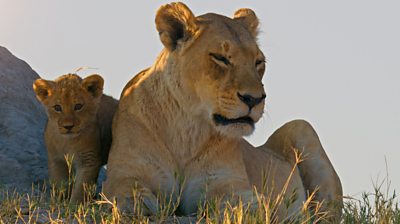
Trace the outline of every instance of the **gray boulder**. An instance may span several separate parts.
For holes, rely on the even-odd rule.
[[[5,48],[0,46],[0,187],[12,188],[16,188],[21,191],[30,190],[32,183],[41,182],[47,178],[47,158],[43,135],[46,119],[46,115],[43,107],[36,99],[32,88],[32,84],[39,76],[27,63],[19,59],[13,55]]]

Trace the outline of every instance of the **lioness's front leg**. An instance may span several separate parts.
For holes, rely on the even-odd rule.
[[[175,168],[174,161],[165,146],[155,137],[153,132],[144,127],[140,122],[135,122],[125,110],[117,114],[114,119],[113,134],[113,141],[108,160],[107,167],[107,178],[103,186],[103,190],[106,197],[112,201],[115,199],[119,208],[125,212],[138,214],[138,211],[144,215],[156,215],[158,211],[159,202],[157,197],[159,193],[167,197],[172,197],[172,202],[175,202],[179,189],[175,177]],[[124,102],[122,99],[122,106]]]
[[[159,211],[159,204],[172,203],[174,206],[177,201],[179,191],[179,187],[175,181],[173,173],[169,171],[169,168],[161,165],[161,163],[152,163],[140,165],[140,161],[131,159],[134,161],[126,167],[116,166],[109,162],[112,166],[107,166],[107,178],[103,188],[105,194],[111,202],[116,198],[117,205],[120,210],[124,212],[139,215],[156,215]],[[170,209],[174,209],[172,205]]]
[[[241,203],[255,207],[257,202],[255,197],[253,197],[253,190],[248,177],[240,146],[236,144],[232,145],[228,142],[223,141],[212,146],[208,153],[203,155],[207,159],[191,161],[190,166],[185,169],[186,177],[183,194],[181,198],[181,208],[185,214],[192,214],[197,212],[199,202],[207,201],[212,202],[216,200],[221,202],[220,206],[222,212],[228,201],[231,205],[235,206]]]
[[[137,178],[117,177],[113,177],[108,173],[107,181],[105,183],[103,189],[106,196],[110,198],[107,199],[112,201],[116,200],[119,210],[124,213],[128,213],[138,215],[153,215],[157,214],[158,210],[158,203],[156,195],[147,187],[137,181]]]
[[[271,135],[266,144],[258,148],[265,150],[271,150],[287,159],[290,162],[294,163],[295,158],[294,149],[296,149],[304,155],[304,161],[298,165],[305,190],[311,193],[316,190],[315,200],[323,203],[322,211],[329,211],[333,218],[338,218],[341,214],[341,210],[343,206],[342,197],[342,186],[339,178],[324,150],[317,134],[311,125],[307,122],[303,120],[295,120],[285,124]]]

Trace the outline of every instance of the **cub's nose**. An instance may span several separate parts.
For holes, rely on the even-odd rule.
[[[66,130],[71,131],[74,126],[75,125],[65,125],[67,126],[63,126]]]
[[[255,97],[248,94],[241,95],[238,91],[237,95],[240,100],[248,106],[250,110],[255,106],[261,103],[266,97],[265,93],[264,95],[263,93],[261,97]]]

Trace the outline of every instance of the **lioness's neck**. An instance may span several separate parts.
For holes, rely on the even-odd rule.
[[[136,100],[134,101],[141,105],[136,105],[138,115],[146,127],[153,132],[156,138],[160,138],[171,152],[173,152],[176,156],[181,157],[189,158],[197,154],[212,137],[215,140],[219,136],[208,121],[199,113],[196,114],[195,107],[189,102],[182,102],[188,99],[187,94],[182,92],[183,87],[176,75],[174,69],[168,61],[169,57],[168,52],[163,51],[160,55],[157,61],[143,76],[143,80],[140,80],[140,84],[135,88],[134,92]]]

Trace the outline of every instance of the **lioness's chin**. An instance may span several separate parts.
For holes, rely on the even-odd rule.
[[[229,137],[238,137],[250,135],[254,130],[254,123],[255,123],[252,118],[247,116],[241,117],[234,119],[230,119],[223,116],[219,114],[214,114],[213,116],[213,120],[216,130],[222,134]]]
[[[254,130],[254,126],[252,126],[248,124],[239,123],[237,124],[231,124],[223,126],[219,125],[216,126],[217,131],[223,135],[228,136],[226,137],[231,137],[235,138],[245,136],[251,135]]]

